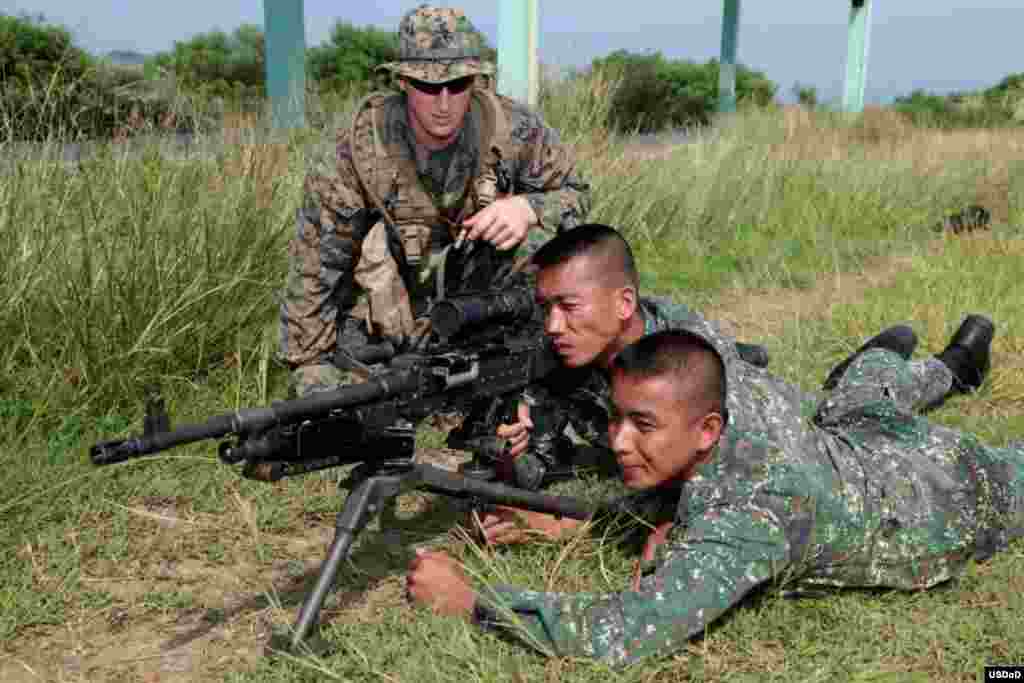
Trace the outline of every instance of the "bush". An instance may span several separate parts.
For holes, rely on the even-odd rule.
[[[372,89],[384,79],[376,73],[377,66],[389,62],[396,61],[399,56],[399,37],[397,32],[385,30],[372,26],[358,27],[347,21],[336,21],[326,42],[307,51],[308,74],[321,93],[327,92],[360,95]],[[497,51],[488,44],[485,36],[479,33],[481,39],[483,59],[492,63],[497,62]]]
[[[805,85],[798,82],[794,84],[791,92],[799,104],[810,109],[814,109],[818,106],[819,100],[817,88],[812,85]]]
[[[661,53],[635,54],[622,49],[592,62],[592,69],[605,72],[622,81],[613,98],[609,125],[617,130],[649,132],[671,127],[709,124],[717,108],[718,98],[719,62],[713,59],[701,65],[688,60],[666,60]],[[737,95],[739,102],[762,106],[769,104],[774,97],[778,87],[763,74],[738,64],[736,80]]]
[[[108,137],[134,115],[136,121],[159,120],[167,114],[169,104],[139,100],[123,90],[142,78],[137,69],[121,67],[96,60],[73,43],[70,33],[63,27],[47,23],[42,17],[0,15],[0,141],[21,140],[72,140],[85,137]]]
[[[1024,73],[1015,73],[1007,76],[994,86],[979,92],[958,92],[943,96],[916,90],[909,95],[896,98],[894,107],[911,118],[916,125],[937,128],[994,127],[1024,123]]]
[[[175,41],[172,51],[155,55],[146,64],[147,74],[151,77],[161,73],[173,75],[179,88],[188,93],[234,100],[263,98],[265,93],[265,38],[261,28],[251,24],[242,24],[230,34],[217,30],[197,35],[186,41]]]
[[[375,80],[375,69],[382,64],[398,59],[398,34],[369,26],[360,29],[348,22],[337,21],[334,25],[326,42],[309,50],[307,54],[308,73],[321,91],[346,92],[367,91]]]

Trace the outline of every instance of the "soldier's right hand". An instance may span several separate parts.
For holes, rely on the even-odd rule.
[[[504,506],[495,506],[478,522],[481,535],[485,543],[492,545],[512,544],[526,542],[532,537],[542,536],[552,539],[558,538],[568,531],[576,528],[582,523],[578,520],[564,518],[560,519],[548,514]]]
[[[502,457],[507,459],[506,465],[510,465],[511,461],[526,451],[529,444],[530,432],[534,426],[530,416],[530,405],[524,401],[520,401],[517,406],[517,422],[510,424],[500,424],[497,429],[497,435],[509,442],[509,446],[504,452]]]

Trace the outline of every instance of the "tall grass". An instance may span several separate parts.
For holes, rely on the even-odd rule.
[[[141,386],[159,380],[181,381],[196,378],[236,347],[240,334],[248,345],[258,342],[280,282],[286,238],[290,230],[299,168],[279,167],[270,182],[256,182],[261,172],[250,147],[227,147],[218,158],[189,160],[169,160],[153,143],[131,154],[111,144],[83,162],[77,171],[55,160],[54,148],[43,153],[43,159],[12,159],[0,179],[0,330],[6,342],[0,350],[0,395],[44,401],[54,411],[108,412],[137,401]]]

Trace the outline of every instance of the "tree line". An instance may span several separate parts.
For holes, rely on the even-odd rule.
[[[58,129],[63,137],[108,137],[133,126],[149,124],[178,129],[196,124],[196,117],[179,116],[182,97],[191,104],[217,102],[222,107],[261,108],[265,97],[265,42],[262,27],[245,23],[229,32],[216,29],[173,43],[172,49],[140,58],[141,66],[122,54],[116,59],[93,55],[76,45],[68,30],[39,16],[0,14],[0,138],[47,139]],[[617,82],[604,126],[621,131],[653,131],[665,128],[709,124],[717,107],[719,64],[715,59],[702,63],[684,59],[669,59],[659,52],[634,53],[620,49],[593,61],[567,78],[584,78],[599,72]],[[384,85],[375,67],[398,58],[399,38],[394,31],[337,20],[323,43],[309,48],[306,55],[307,87],[311,95],[354,97]],[[918,92],[896,100],[895,107],[924,125],[989,125],[1024,120],[1024,74],[1014,74],[985,92],[941,96]],[[736,91],[741,106],[763,107],[775,102],[779,87],[761,71],[738,65]],[[814,89],[797,85],[794,90],[803,106],[819,107]],[[485,59],[496,61],[496,51],[483,36]]]

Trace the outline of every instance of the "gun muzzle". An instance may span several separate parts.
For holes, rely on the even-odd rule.
[[[122,440],[114,440],[98,443],[92,446],[89,451],[90,459],[94,465],[100,466],[113,464],[134,458],[141,454],[140,442],[135,439],[124,439]]]

